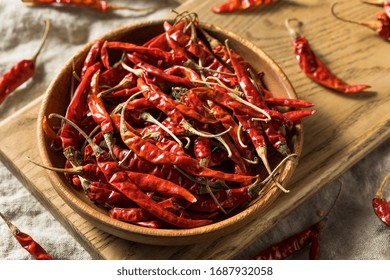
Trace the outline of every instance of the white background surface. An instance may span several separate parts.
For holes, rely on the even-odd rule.
[[[44,17],[50,19],[52,24],[48,41],[38,60],[37,72],[33,79],[21,87],[0,106],[0,121],[10,116],[25,105],[43,93],[52,79],[67,60],[84,45],[116,27],[145,19],[155,19],[167,16],[177,4],[173,1],[166,1],[167,5],[159,11],[148,15],[124,11],[108,15],[86,9],[37,7],[26,6],[21,1],[9,0],[0,0],[0,36],[0,73],[3,73],[19,60],[32,57],[39,45],[42,34]],[[383,144],[341,176],[344,186],[342,194],[331,214],[327,225],[322,233],[320,259],[343,259],[390,259],[390,229],[380,222],[373,213],[371,200],[383,177],[390,172],[390,140]],[[45,248],[56,259],[70,260],[91,259],[90,255],[82,248],[50,214],[10,173],[0,162],[0,211],[23,231],[28,233]],[[318,221],[316,211],[321,208],[326,210],[337,195],[339,182],[337,180],[325,186],[322,190],[296,209],[291,214],[239,255],[238,259],[246,259],[272,244],[293,234]],[[31,257],[11,236],[6,225],[0,220],[0,259],[9,260],[31,259]],[[116,0],[115,3],[130,3],[138,7],[164,1],[124,1]],[[307,251],[303,251],[291,257],[295,259],[308,259]],[[390,200],[390,186],[385,196]]]

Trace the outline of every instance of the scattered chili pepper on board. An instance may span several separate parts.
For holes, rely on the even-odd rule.
[[[52,258],[42,247],[42,246],[32,239],[32,237],[25,233],[21,231],[13,224],[0,212],[0,215],[5,222],[9,228],[12,234],[15,238],[25,250],[29,252],[35,259],[40,260],[52,260]]]
[[[65,5],[78,6],[82,6],[90,8],[95,9],[102,12],[106,12],[118,10],[142,11],[145,12],[152,11],[157,8],[155,7],[143,8],[135,8],[131,7],[112,4],[107,3],[107,1],[95,0],[21,0],[22,2],[27,3],[43,5],[58,4]]]
[[[231,0],[229,1],[214,7],[212,9],[213,12],[222,14],[223,13],[231,13],[237,11],[247,10],[248,9],[277,2],[279,0]]]
[[[388,202],[386,200],[383,195],[384,191],[386,185],[390,179],[390,174],[389,174],[387,175],[386,175],[381,183],[381,184],[375,195],[375,196],[372,200],[372,204],[375,213],[381,221],[390,227],[390,206]]]
[[[311,48],[309,43],[306,38],[295,31],[290,25],[290,21],[296,21],[300,24],[302,23],[295,18],[293,19],[287,19],[285,24],[289,32],[293,39],[292,44],[294,48],[294,53],[296,54],[296,58],[302,71],[310,78],[318,84],[336,91],[347,94],[354,94],[364,90],[370,87],[370,86],[362,84],[351,85],[342,80],[334,75],[328,68],[316,55]]]
[[[66,180],[79,191],[83,191],[92,202],[113,217],[136,225],[158,228],[190,228],[204,226],[230,217],[253,200],[259,197],[265,188],[274,187],[285,190],[277,178],[288,161],[294,161],[297,156],[294,152],[279,154],[265,168],[256,156],[257,146],[251,142],[252,137],[263,137],[263,148],[270,151],[269,157],[274,156],[277,147],[269,143],[262,129],[258,129],[266,120],[276,126],[270,133],[286,135],[285,145],[291,147],[294,132],[292,119],[299,121],[315,111],[307,109],[315,105],[303,100],[294,100],[286,98],[274,98],[258,78],[252,85],[254,79],[246,69],[253,67],[230,48],[221,55],[211,48],[203,36],[204,32],[199,26],[197,16],[185,12],[177,17],[173,24],[167,22],[163,24],[164,31],[141,45],[118,41],[95,41],[87,52],[82,65],[78,65],[80,73],[64,117],[56,114],[45,116],[44,128],[46,137],[57,144],[66,160],[64,168],[43,167],[63,174]],[[174,199],[174,207],[163,207],[159,202]],[[234,55],[234,68],[228,53]],[[52,118],[51,122],[57,129],[51,129],[48,121]],[[293,112],[306,112],[295,115],[284,115]],[[247,132],[251,129],[260,133]],[[267,92],[265,97],[261,91]]]
[[[321,216],[323,215],[322,219],[318,222],[308,227],[302,231],[297,233],[278,243],[271,246],[259,253],[255,255],[252,259],[259,260],[279,260],[284,259],[290,256],[294,253],[301,250],[306,247],[310,245],[309,254],[309,260],[317,260],[319,256],[319,240],[321,231],[324,227],[328,219],[329,214],[334,207],[341,193],[342,187],[342,183],[341,181],[339,191],[332,205],[326,214],[321,213],[324,211],[319,211]]]
[[[36,61],[39,55],[45,44],[48,34],[50,27],[50,21],[46,19],[44,22],[45,24],[45,28],[40,47],[35,54],[31,59],[25,59],[20,61],[13,66],[0,77],[0,104],[16,89],[23,84],[28,80],[34,76],[36,69]]]
[[[375,33],[383,39],[387,41],[390,41],[390,18],[389,16],[390,4],[387,4],[385,12],[378,12],[376,15],[376,21],[356,21],[348,19],[345,19],[336,14],[334,10],[335,6],[339,3],[335,2],[334,2],[331,7],[331,11],[333,16],[337,19],[342,21],[359,25],[367,27],[374,31]]]

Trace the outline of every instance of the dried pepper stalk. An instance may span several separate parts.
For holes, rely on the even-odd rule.
[[[0,215],[2,218],[6,223],[15,239],[20,243],[22,247],[30,253],[35,259],[40,260],[52,260],[52,258],[42,247],[42,246],[32,239],[32,237],[25,233],[21,231],[13,224],[0,212]]]
[[[362,84],[352,85],[349,84],[334,75],[320,59],[316,55],[311,48],[309,43],[306,38],[298,33],[290,27],[289,23],[294,20],[301,24],[301,22],[296,19],[287,19],[286,22],[286,26],[289,32],[293,39],[292,44],[300,67],[304,73],[314,81],[319,84],[323,86],[334,90],[340,92],[348,94],[353,94],[364,90],[370,87],[370,86]]]
[[[279,0],[231,0],[229,1],[224,3],[213,8],[212,11],[216,13],[230,13],[232,12],[246,10],[251,8],[269,4],[277,2]]]
[[[375,213],[378,217],[383,222],[388,226],[390,227],[390,206],[388,202],[386,200],[383,195],[384,189],[386,185],[390,178],[390,174],[389,174],[384,177],[384,178],[372,201],[373,208]]]
[[[390,5],[387,1],[385,8],[385,12],[380,12],[376,14],[376,21],[356,21],[342,18],[335,13],[334,8],[338,3],[334,2],[331,7],[331,11],[333,16],[338,19],[345,22],[356,24],[367,27],[374,31],[379,36],[383,39],[387,41],[390,41],[390,16],[389,18],[390,10]]]
[[[43,48],[46,41],[50,26],[49,20],[45,20],[45,28],[41,44],[38,50],[35,54],[31,59],[25,59],[20,61],[13,66],[6,72],[0,77],[0,104],[17,88],[23,84],[28,80],[35,74],[36,68],[36,61],[40,53]]]

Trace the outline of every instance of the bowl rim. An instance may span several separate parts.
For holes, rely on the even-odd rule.
[[[186,238],[193,237],[195,242],[189,242],[184,244],[198,243],[194,237],[202,237],[206,233],[213,233],[223,231],[244,218],[254,212],[258,213],[259,209],[263,208],[263,204],[257,202],[244,209],[238,213],[221,221],[200,227],[188,229],[151,229],[120,221],[112,218],[96,209],[76,196],[73,191],[69,189],[70,185],[65,183],[63,178],[57,172],[46,170],[50,180],[56,191],[68,206],[78,214],[101,229],[101,225],[112,227],[112,232],[105,230],[104,231],[129,240],[134,240],[134,235],[139,235],[146,238]],[[50,165],[49,152],[45,144],[45,135],[42,128],[43,118],[47,113],[47,108],[51,97],[54,93],[63,69],[70,68],[75,58],[79,58],[86,54],[94,41],[83,46],[75,55],[70,58],[55,76],[44,94],[38,117],[38,125],[37,130],[39,154],[44,165]],[[283,82],[284,91],[289,94],[291,98],[297,98],[296,92],[288,78],[279,65],[267,54],[262,49],[243,37],[237,34],[210,23],[200,22],[200,26],[210,31],[221,33],[252,49],[256,54],[260,54],[265,63],[274,71]],[[147,25],[154,25],[161,24],[165,21],[170,21],[170,19],[159,19],[143,21],[122,26],[104,34],[100,37],[104,40],[124,32],[128,32]],[[296,132],[296,142],[295,147],[299,150],[293,151],[300,156],[303,144],[303,128],[301,122],[295,125]],[[284,166],[282,170],[290,168],[283,180],[288,183],[295,170],[296,164],[289,160]],[[269,193],[274,196],[278,196],[281,192],[278,188],[274,186]],[[154,244],[151,239],[151,243],[148,241],[144,243]],[[143,242],[143,238],[135,241]],[[129,233],[128,239],[124,232]]]

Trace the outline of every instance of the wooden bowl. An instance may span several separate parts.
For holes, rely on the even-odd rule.
[[[211,240],[231,233],[257,218],[261,212],[266,211],[272,204],[281,192],[274,184],[268,184],[262,191],[259,198],[239,213],[222,221],[207,226],[191,229],[152,229],[134,225],[110,218],[104,210],[96,206],[82,193],[70,185],[63,175],[52,171],[48,171],[49,178],[54,188],[65,202],[77,213],[100,229],[111,234],[127,240],[148,244],[169,246],[174,245],[187,245]],[[47,166],[63,167],[65,160],[61,152],[54,151],[50,146],[50,141],[46,138],[42,128],[43,117],[53,113],[64,115],[68,106],[73,63],[78,74],[81,69],[84,59],[92,43],[90,43],[69,60],[52,82],[44,96],[38,119],[38,144],[42,163]],[[258,47],[233,33],[209,24],[202,23],[201,26],[213,36],[222,41],[229,38],[229,46],[253,65],[256,70],[264,72],[264,82],[271,92],[278,97],[297,98],[294,90],[288,79],[276,63]],[[122,27],[103,36],[103,40],[119,40],[142,44],[154,36],[163,32],[163,20],[143,22]],[[303,142],[303,133],[301,124],[297,124],[293,130],[293,137],[288,140],[291,151],[300,156]],[[295,169],[296,163],[288,160],[277,176],[278,180],[286,186]]]

